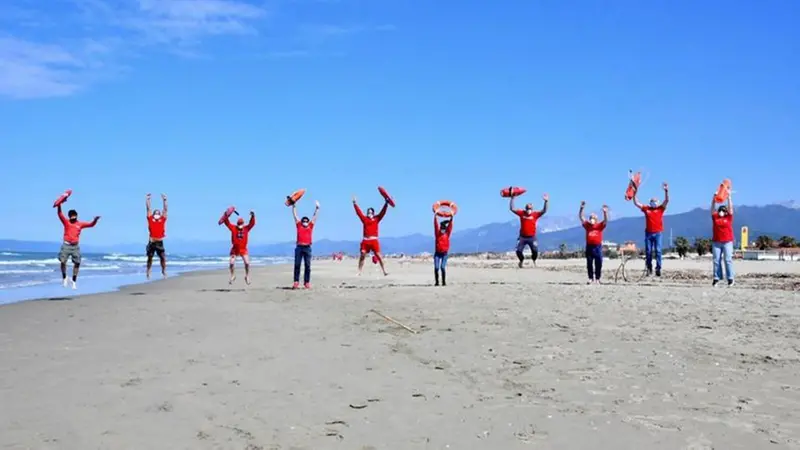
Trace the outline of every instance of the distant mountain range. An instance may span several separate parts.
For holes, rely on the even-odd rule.
[[[740,206],[735,208],[735,222],[737,240],[740,226],[748,226],[751,241],[761,234],[777,238],[786,234],[800,239],[800,205],[795,202],[786,202],[781,204],[762,206]],[[487,224],[477,228],[455,231],[451,240],[451,252],[509,251],[515,247],[518,230],[518,220],[514,219],[508,222]],[[570,248],[582,247],[585,239],[584,230],[579,226],[577,217],[545,216],[539,222],[539,245],[542,250],[554,250],[564,243]],[[687,212],[665,216],[665,245],[669,245],[669,237],[685,236],[691,240],[697,237],[711,237],[710,210],[697,208]],[[383,253],[419,253],[432,251],[433,237],[427,234],[414,234],[400,237],[382,237],[381,242]],[[612,220],[603,235],[606,240],[620,242],[631,240],[638,243],[643,240],[644,226],[643,215]],[[167,246],[168,251],[175,254],[196,255],[217,255],[227,253],[230,244],[226,241],[207,242],[170,239]],[[0,251],[37,251],[54,252],[58,250],[59,242],[0,240]],[[353,254],[358,252],[358,241],[335,241],[324,239],[314,242],[314,251],[318,256],[341,251]],[[251,253],[255,255],[280,256],[292,255],[295,247],[293,241],[275,244],[251,245]],[[124,244],[111,246],[82,246],[85,253],[117,253],[136,254],[144,252],[144,244]]]

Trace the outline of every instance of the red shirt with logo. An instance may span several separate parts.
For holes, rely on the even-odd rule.
[[[513,212],[520,218],[520,236],[525,237],[534,237],[536,234],[536,228],[537,222],[542,213],[538,211],[534,211],[529,215],[525,213],[525,210],[520,209]]]
[[[453,225],[452,218],[443,232],[442,229],[438,221],[434,215],[435,250],[436,253],[448,253],[450,246],[450,236],[452,231]]]
[[[724,216],[720,216],[718,212],[712,214],[713,228],[713,236],[712,238],[713,242],[722,243],[734,242],[733,219],[733,215],[729,213]]]
[[[247,250],[249,233],[256,223],[255,216],[251,216],[249,223],[241,228],[233,224],[226,218],[225,223],[227,227],[231,232],[231,240],[233,248],[239,250]]]
[[[312,235],[315,224],[310,221],[307,227],[303,226],[301,221],[296,221],[297,235],[297,245],[311,246],[312,242]]]
[[[387,210],[387,205],[384,206],[379,213],[371,218],[365,215],[357,204],[354,203],[354,207],[357,214],[363,225],[363,238],[377,238],[379,235],[379,224]]]
[[[606,227],[606,223],[600,222],[593,224],[588,221],[584,221],[583,226],[586,231],[586,245],[602,245],[603,237],[603,231]]]
[[[88,222],[76,221],[75,223],[71,223],[67,217],[59,209],[58,216],[64,227],[63,237],[63,241],[75,245],[79,244],[80,235],[83,228],[88,228],[95,227],[95,222]]]
[[[658,233],[663,232],[664,227],[663,224],[663,216],[665,212],[665,208],[662,206],[653,207],[649,206],[642,206],[641,209],[645,215],[646,225],[646,232],[651,233]]]
[[[165,225],[167,220],[167,216],[162,216],[156,220],[152,215],[148,217],[148,226],[150,238],[157,240],[164,239],[165,235]]]

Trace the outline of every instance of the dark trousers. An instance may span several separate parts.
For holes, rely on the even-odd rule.
[[[299,282],[301,267],[301,260],[304,264],[304,283],[309,283],[311,274],[311,261],[312,253],[310,245],[297,245],[295,249],[294,266],[294,282]]]
[[[589,280],[601,280],[602,263],[603,263],[602,245],[588,245],[587,243],[585,253],[587,264],[587,269]]]
[[[522,261],[524,260],[523,250],[527,245],[531,250],[531,259],[535,262],[538,256],[538,248],[535,236],[520,236],[517,245],[516,250],[516,254],[519,260]]]

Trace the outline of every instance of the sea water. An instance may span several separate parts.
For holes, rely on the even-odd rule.
[[[64,298],[76,295],[113,291],[122,286],[146,282],[146,257],[142,255],[110,254],[83,254],[79,273],[77,290],[63,287],[57,253],[21,252],[1,251],[0,256],[0,304],[4,304],[33,299],[50,298]],[[197,270],[222,269],[228,266],[229,256],[205,256],[175,255],[167,254],[167,274],[171,276],[179,273]],[[251,265],[258,266],[287,262],[285,258],[251,256]],[[152,271],[151,280],[161,279],[159,260],[155,256]],[[72,263],[68,262],[67,276],[71,279]],[[241,271],[241,261],[237,261],[237,271]]]

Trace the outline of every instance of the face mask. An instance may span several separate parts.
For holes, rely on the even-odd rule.
[[[595,224],[597,221],[597,219],[595,218],[590,218],[589,221],[591,224]]]
[[[652,201],[650,203],[650,207],[654,208],[658,206],[657,203],[658,202]]]
[[[724,211],[721,211],[717,214],[721,217],[724,217],[728,214]]]
[[[303,227],[307,227],[309,226],[309,222],[301,222],[301,223]]]
[[[525,213],[528,215],[532,214],[532,210],[531,209],[527,209],[526,208]]]
[[[154,221],[155,219],[156,221],[161,219],[161,215],[159,214],[154,214],[153,217]]]
[[[71,223],[75,223],[77,222],[77,218],[69,218],[69,222]]]

